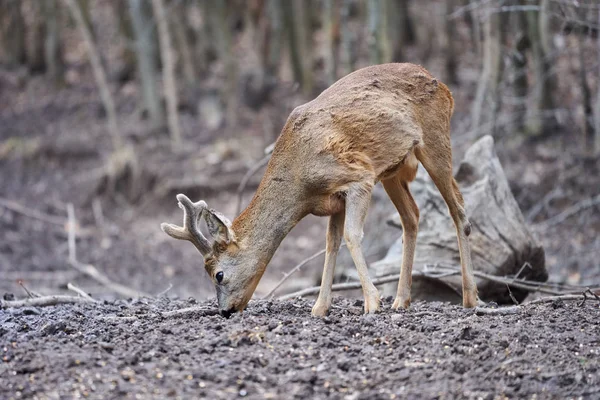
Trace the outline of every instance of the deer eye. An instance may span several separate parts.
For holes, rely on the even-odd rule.
[[[220,271],[215,275],[217,276],[215,276],[218,283],[221,283],[223,279],[224,273],[221,271]]]

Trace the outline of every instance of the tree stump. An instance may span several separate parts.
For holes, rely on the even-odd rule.
[[[464,197],[467,214],[472,226],[472,232],[469,238],[474,270],[497,276],[514,276],[518,274],[518,278],[535,281],[546,281],[548,276],[545,266],[544,250],[531,234],[517,203],[511,192],[508,182],[494,149],[494,142],[491,136],[485,136],[469,148],[455,176]],[[420,219],[413,273],[412,299],[417,299],[461,302],[461,277],[457,275],[434,279],[415,276],[426,270],[430,271],[436,265],[461,266],[455,228],[446,205],[439,192],[423,168],[419,168],[417,178],[411,185],[411,190],[420,210]],[[477,278],[480,299],[487,301],[494,301],[500,304],[513,303],[506,285]],[[371,265],[377,276],[399,273],[402,256],[402,237],[390,249],[384,259]],[[510,289],[517,302],[523,301],[528,294],[526,290]],[[401,229],[400,219],[396,213],[388,223]],[[384,287],[384,294],[395,294],[395,285]]]

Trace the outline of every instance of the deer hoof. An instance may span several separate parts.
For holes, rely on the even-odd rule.
[[[470,292],[463,292],[463,307],[466,308],[473,308],[477,306],[479,302],[478,296],[477,295],[477,291],[474,291]]]
[[[317,317],[325,317],[328,313],[329,309],[329,305],[328,305],[324,302],[317,301],[313,307],[311,312],[312,316]]]
[[[408,298],[396,297],[396,298],[392,306],[393,310],[398,310],[399,308],[408,309],[409,309],[411,303],[411,299],[409,296]]]
[[[365,314],[369,314],[378,312],[380,309],[380,299],[379,294],[376,290],[374,293],[365,297],[365,298],[364,308]]]

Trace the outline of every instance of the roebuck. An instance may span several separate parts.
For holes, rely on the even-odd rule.
[[[450,139],[450,121],[453,110],[453,99],[447,87],[439,82],[422,67],[411,64],[385,64],[361,69],[341,79],[312,101],[293,110],[277,141],[265,174],[250,204],[232,223],[221,214],[211,209],[202,201],[192,203],[183,193],[176,196],[184,212],[184,227],[162,224],[162,229],[173,238],[190,240],[203,255],[206,270],[214,281],[221,313],[226,316],[245,308],[274,253],[285,236],[305,215],[330,216],[326,240],[326,256],[319,296],[312,310],[313,315],[324,316],[330,308],[332,299],[331,289],[338,250],[343,236],[356,266],[363,291],[365,313],[372,313],[380,309],[379,292],[371,282],[361,247],[364,223],[374,185],[380,180],[400,215],[403,228],[403,257],[397,295],[392,308],[410,307],[411,275],[419,217],[419,210],[409,190],[409,182],[415,179],[418,161],[425,167],[446,202],[457,231],[462,270],[463,302],[464,307],[475,307],[478,301],[476,285],[473,276],[468,236],[471,228],[464,209],[464,201],[452,174],[452,159]],[[197,224],[201,214],[205,219],[210,233],[215,239],[212,245],[201,233]]]

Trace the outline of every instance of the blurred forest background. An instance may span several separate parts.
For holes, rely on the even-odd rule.
[[[173,284],[170,295],[204,297],[214,294],[194,246],[172,240],[160,231],[159,222],[181,222],[174,195],[182,191],[195,200],[202,198],[232,219],[236,215],[238,186],[249,169],[265,156],[264,149],[276,139],[291,109],[315,96],[345,74],[368,65],[389,62],[419,63],[451,87],[456,103],[452,134],[455,164],[460,161],[466,148],[485,133],[493,135],[510,184],[526,219],[545,248],[552,280],[581,284],[600,279],[600,173],[600,3],[596,0],[247,0],[0,0],[0,291],[23,294],[20,284],[43,293],[55,293],[72,280],[96,295],[127,295],[126,291],[89,277],[92,265],[106,277],[143,293],[157,294]],[[259,287],[259,295],[268,291],[294,264],[324,247],[326,219],[308,217],[284,241]],[[365,235],[370,260],[379,260],[401,232],[384,222],[395,211],[380,187],[375,191]],[[322,260],[317,258],[286,286],[290,289],[319,283]],[[249,180],[241,202],[246,205],[263,174],[260,170]],[[339,281],[352,276],[352,264],[347,256],[340,258]]]

